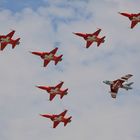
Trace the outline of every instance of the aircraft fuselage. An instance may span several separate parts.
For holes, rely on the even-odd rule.
[[[53,56],[55,55],[52,54],[48,54],[50,55],[46,54],[44,57],[45,60],[53,60]]]
[[[52,94],[60,93],[60,92],[59,88],[54,88],[56,89],[51,89],[49,93]]]
[[[62,116],[57,116],[59,117],[56,117],[52,120],[55,122],[56,121],[60,121],[58,122],[62,121]]]
[[[132,17],[132,21],[135,21],[140,22],[140,15],[136,16],[134,16]]]
[[[93,35],[94,36],[88,36],[86,40],[87,41],[96,41],[97,40],[97,36]]]
[[[10,37],[5,37],[7,38],[1,38],[0,42],[3,43],[5,42],[8,43],[10,42]]]
[[[121,85],[120,81],[115,81],[117,82],[113,83],[112,88],[114,89],[117,88],[115,87],[120,88],[122,84]]]

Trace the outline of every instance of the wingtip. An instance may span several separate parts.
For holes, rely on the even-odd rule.
[[[60,81],[60,83],[64,83],[64,81]]]
[[[42,114],[38,114],[41,116],[42,116]]]
[[[102,30],[102,29],[97,27],[98,30]]]
[[[15,30],[11,28],[10,30],[13,32],[15,32]]]
[[[71,32],[75,35],[77,35],[77,33],[73,32]]]
[[[39,88],[39,86],[35,85],[35,87]]]
[[[67,112],[69,110],[65,109],[63,110]]]
[[[55,47],[55,49],[58,49],[58,47]]]
[[[121,15],[124,16],[124,13],[120,12],[117,13]]]

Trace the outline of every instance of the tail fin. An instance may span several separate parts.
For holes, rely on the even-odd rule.
[[[72,116],[71,116],[65,120],[64,125],[64,126],[68,125],[66,124],[71,122],[71,120]]]
[[[55,61],[55,65],[58,65],[56,64],[60,61],[62,61],[62,56],[64,55],[59,55],[61,56],[56,57],[54,61]]]
[[[16,45],[19,45],[20,44],[19,40],[21,39],[19,38],[15,40],[11,43],[12,45],[12,49],[14,49]]]
[[[64,90],[60,96],[61,100],[63,97],[63,96],[69,94],[67,93],[68,89],[68,88]]]
[[[105,39],[104,41],[105,37],[106,36],[102,37],[97,43],[97,47],[98,46],[102,43],[104,43]]]

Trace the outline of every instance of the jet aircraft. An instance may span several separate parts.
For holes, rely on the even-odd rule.
[[[56,56],[55,55],[57,51],[59,49],[57,48],[53,49],[52,51],[48,52],[31,52],[32,54],[40,56],[44,61],[44,67],[46,67],[51,60],[55,62],[55,64],[56,66],[58,62],[61,61],[62,61],[62,56],[64,55]]]
[[[102,38],[98,37],[98,36],[101,31],[101,29],[98,29],[97,31],[91,34],[87,34],[86,32],[86,34],[82,33],[74,33],[74,34],[84,38],[86,41],[86,48],[89,48],[93,42],[97,42],[97,46],[98,46],[102,43],[104,43],[105,39],[104,41],[105,37],[106,36],[100,37]]]
[[[111,96],[112,98],[116,98],[116,96],[120,87],[121,88],[128,90],[132,89],[131,84],[132,86],[133,82],[127,83],[127,80],[134,75],[131,74],[126,74],[128,75],[122,76],[122,77],[118,79],[113,81],[110,81],[106,80],[102,82],[108,85],[110,85],[110,88],[111,92],[110,90]]]
[[[118,13],[124,16],[128,17],[131,22],[131,29],[135,27],[140,21],[140,13],[136,14],[130,13],[132,14],[128,13],[122,13],[120,12]]]
[[[43,117],[45,117],[51,119],[53,122],[53,128],[56,128],[59,123],[62,122],[64,123],[64,126],[66,126],[68,122],[69,124],[71,121],[72,116],[71,116],[67,118],[65,116],[67,112],[67,110],[65,110],[65,111],[57,115],[55,114],[49,115],[51,114],[39,114]]]
[[[66,96],[68,94],[67,90],[68,92],[68,88],[63,90],[61,88],[64,82],[60,82],[58,85],[54,86],[35,86],[43,90],[46,90],[50,95],[50,96],[49,100],[52,101],[57,94],[60,95],[61,100],[65,94]]]
[[[9,44],[10,44],[12,45],[12,49],[14,49],[16,45],[19,45],[20,44],[19,40],[21,39],[19,38],[18,38],[15,40],[12,39],[13,36],[15,32],[14,30],[12,31],[6,35],[0,35],[0,50],[4,50],[5,47]]]

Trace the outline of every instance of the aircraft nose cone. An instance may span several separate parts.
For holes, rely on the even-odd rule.
[[[45,117],[45,115],[41,114],[40,115],[40,116]]]
[[[78,33],[74,33],[73,31],[73,34],[78,35],[80,34]]]
[[[124,15],[124,13],[120,12],[118,12],[119,14]]]
[[[43,87],[41,86],[35,86],[38,88],[43,89]]]

